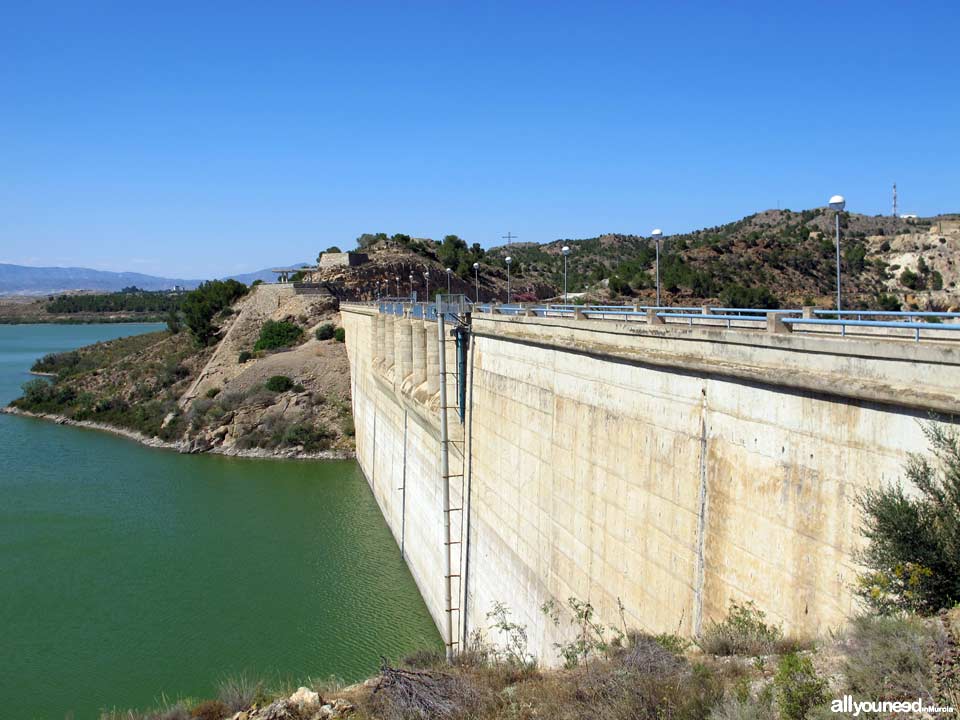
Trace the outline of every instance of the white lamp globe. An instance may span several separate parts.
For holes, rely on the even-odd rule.
[[[840,195],[832,195],[829,201],[829,207],[836,211],[840,211],[844,210],[845,206],[845,200],[844,196]]]

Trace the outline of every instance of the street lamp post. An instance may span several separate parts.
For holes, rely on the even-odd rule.
[[[414,291],[413,288],[414,278],[414,274],[411,272],[409,276],[410,290],[410,296],[412,302],[413,300],[413,295]]]
[[[430,303],[429,286],[429,270],[424,270],[423,274],[425,281],[425,295],[426,293],[425,301]]]
[[[508,256],[505,259],[507,270],[507,304],[509,305],[511,301],[510,271],[510,267],[512,262],[512,257]]]
[[[395,278],[396,284],[396,295],[398,298],[401,297],[400,284],[400,277],[398,274]]]
[[[478,262],[473,263],[473,267],[475,274],[475,279],[476,293],[475,302],[480,303],[479,286],[479,270],[480,266]]]
[[[451,293],[451,281],[452,269],[448,267],[445,270],[447,279],[448,291],[448,295],[452,294]]]
[[[658,228],[652,231],[652,235],[655,241],[656,249],[656,306],[660,307],[661,305],[660,265],[660,243],[662,235],[662,230]]]
[[[836,307],[838,313],[841,309],[841,264],[840,241],[840,213],[845,209],[845,198],[841,195],[833,195],[829,201],[829,207],[835,211],[836,249],[836,292],[837,296]]]
[[[563,284],[564,288],[564,304],[567,304],[568,299],[567,286],[567,259],[571,251],[569,246],[563,246],[561,250],[563,256],[564,262],[564,280]]]

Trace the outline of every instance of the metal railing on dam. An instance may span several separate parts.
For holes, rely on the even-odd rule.
[[[960,341],[960,312],[857,310],[840,311],[808,307],[783,309],[744,308],[700,306],[592,305],[515,303],[511,304],[471,303],[456,306],[474,313],[646,323],[650,325],[682,325],[780,333],[792,332],[816,335],[865,336],[878,339],[901,340]],[[408,299],[397,298],[372,302],[382,313],[418,319],[437,320],[438,303],[412,302]],[[449,313],[455,310],[443,303],[439,311]]]

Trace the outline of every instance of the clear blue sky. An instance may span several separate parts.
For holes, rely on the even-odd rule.
[[[71,2],[4,2],[0,24],[0,261],[27,264],[71,264],[201,278],[312,258],[329,244],[349,245],[362,231],[437,237],[452,232],[488,247],[509,230],[524,240],[542,241],[612,232],[682,231],[728,221],[768,207],[817,207],[835,192],[846,194],[851,211],[890,213],[890,185],[899,183],[902,213],[960,212],[960,61],[957,57],[960,11],[956,3],[831,2],[827,3],[373,2]]]

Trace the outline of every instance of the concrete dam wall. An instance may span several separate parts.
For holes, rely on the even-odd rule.
[[[532,653],[547,664],[557,660],[553,643],[572,639],[566,620],[556,627],[540,609],[551,600],[562,606],[571,597],[591,601],[604,623],[620,625],[620,603],[629,627],[695,636],[709,621],[723,618],[731,600],[752,600],[788,633],[816,634],[838,626],[855,610],[853,554],[861,542],[856,496],[864,489],[899,480],[909,453],[927,451],[921,423],[933,414],[960,412],[960,344],[906,341],[580,319],[474,314],[466,366],[466,412],[462,426],[456,411],[448,411],[450,496],[446,507],[441,472],[438,323],[378,313],[374,306],[345,304],[341,309],[351,367],[358,460],[441,633],[449,616],[455,641],[489,625],[486,615],[495,602],[504,602],[529,633]],[[452,340],[442,343],[448,373],[457,367]],[[447,551],[451,556],[451,598],[446,599]],[[445,518],[450,518],[452,545],[446,545]]]

